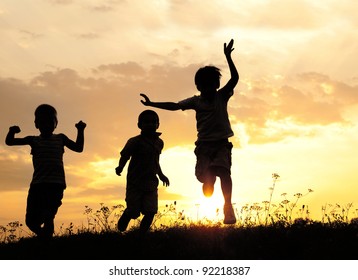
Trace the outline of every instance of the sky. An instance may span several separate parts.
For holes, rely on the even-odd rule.
[[[144,92],[154,101],[178,101],[197,94],[193,78],[198,68],[207,65],[215,65],[222,70],[222,86],[230,77],[223,50],[223,44],[235,39],[232,57],[240,75],[240,80],[230,101],[228,110],[235,135],[230,139],[234,145],[232,154],[233,202],[238,210],[244,206],[269,200],[273,172],[280,175],[273,192],[272,201],[279,204],[285,198],[294,203],[297,193],[303,194],[297,205],[307,204],[314,219],[322,219],[322,206],[332,209],[338,204],[342,207],[352,203],[351,216],[358,207],[357,168],[358,152],[356,148],[358,141],[358,34],[357,1],[342,0],[309,1],[271,0],[236,1],[232,0],[170,0],[152,1],[130,0],[2,0],[0,4],[0,139],[5,139],[9,126],[18,125],[21,129],[20,137],[39,134],[34,125],[34,110],[39,104],[48,103],[57,108],[59,122],[56,132],[65,133],[71,140],[76,138],[76,124],[80,119],[87,123],[84,153],[78,154],[66,149],[64,157],[67,186],[63,203],[56,218],[56,224],[84,220],[85,205],[97,209],[101,203],[110,206],[124,203],[126,169],[121,177],[116,176],[114,169],[118,163],[120,152],[128,139],[138,134],[137,119],[140,112],[146,109],[140,102],[140,93]],[[159,186],[159,204],[163,207],[176,201],[178,210],[185,210],[193,219],[211,214],[224,203],[218,181],[212,199],[203,198],[201,186],[194,176],[195,156],[193,152],[196,133],[194,112],[156,110],[160,118],[160,133],[165,145],[161,157],[161,166],[171,183],[169,187]],[[8,147],[0,140],[0,225],[19,220],[24,221],[27,193],[33,170],[29,146]]]

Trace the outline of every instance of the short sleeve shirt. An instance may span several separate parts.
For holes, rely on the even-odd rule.
[[[128,167],[127,178],[127,187],[140,187],[144,188],[148,190],[153,190],[157,188],[159,182],[157,176],[159,169],[159,157],[165,143],[159,137],[159,133],[154,137],[148,137],[141,135],[136,136],[129,139],[124,147],[121,152],[121,155],[124,156],[130,157],[130,162]]]
[[[215,95],[214,99],[210,101],[200,96],[194,96],[179,102],[178,103],[181,110],[186,110],[190,109],[195,110],[196,114],[196,121],[198,141],[214,141],[226,139],[234,135],[230,123],[227,109],[227,105],[228,101],[233,94],[232,90],[226,92],[222,89],[219,89]]]
[[[48,138],[44,138],[40,136],[33,136],[31,140],[31,151],[34,169],[33,177],[31,184],[45,183],[62,184],[65,189],[66,184],[65,179],[65,175],[63,162],[64,146],[64,139],[65,135],[61,134],[54,134]]]

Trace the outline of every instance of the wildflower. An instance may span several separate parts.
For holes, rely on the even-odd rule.
[[[275,173],[273,173],[272,176],[273,179],[277,180],[280,176],[279,174]]]

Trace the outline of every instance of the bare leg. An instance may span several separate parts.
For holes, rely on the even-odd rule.
[[[33,223],[33,221],[26,220],[26,224],[30,230],[36,234],[36,235],[40,235],[42,230],[41,225],[37,223]]]
[[[203,184],[203,192],[206,197],[211,197],[214,191],[214,185],[216,181],[216,176],[213,170],[210,169],[205,179],[205,181]]]
[[[225,203],[226,204],[231,204],[232,192],[232,181],[230,173],[227,169],[219,167],[217,169],[217,174],[221,181],[221,187]]]
[[[149,214],[145,214],[140,224],[140,230],[143,234],[144,233],[148,231],[153,221],[154,217],[155,214],[151,213]]]
[[[44,238],[51,238],[53,236],[54,232],[54,220],[52,219],[47,219],[44,224],[43,228],[42,229],[42,233],[41,233]]]
[[[124,231],[126,230],[131,219],[131,217],[125,209],[122,215],[118,221],[117,227],[119,231]]]
[[[235,224],[236,222],[235,212],[234,212],[231,201],[232,195],[232,181],[231,176],[229,170],[220,167],[217,169],[217,173],[221,180],[221,186],[224,198],[225,203],[224,206],[224,224]]]

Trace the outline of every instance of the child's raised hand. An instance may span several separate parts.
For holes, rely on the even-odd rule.
[[[20,133],[21,132],[21,128],[20,130],[19,126],[11,126],[9,129],[10,132],[16,134],[16,133]]]
[[[75,125],[76,128],[82,130],[84,130],[86,126],[86,123],[85,123],[81,121],[76,124]]]
[[[224,52],[226,56],[230,55],[233,50],[234,50],[233,45],[234,41],[235,40],[231,39],[228,45],[225,42],[224,45]]]
[[[141,100],[141,103],[145,105],[145,106],[149,106],[151,102],[149,98],[143,93],[141,93],[140,96],[141,96],[146,100]]]

